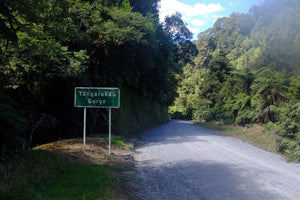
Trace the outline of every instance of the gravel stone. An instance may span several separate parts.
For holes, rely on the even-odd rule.
[[[280,156],[260,149],[234,138],[217,133],[209,129],[203,128],[186,121],[176,120],[171,120],[170,122],[161,126],[154,128],[143,133],[140,141],[138,142],[134,156],[136,164],[139,182],[139,197],[145,200],[245,200],[300,200],[300,164],[292,163],[288,163]]]

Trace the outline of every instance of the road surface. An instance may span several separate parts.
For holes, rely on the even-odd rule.
[[[186,121],[173,120],[168,123],[150,130],[144,132],[136,150],[134,157],[136,163],[139,180],[140,198],[147,200],[244,200],[300,200],[300,164],[288,163],[280,156],[264,151],[234,138],[217,133],[209,129],[203,128]]]

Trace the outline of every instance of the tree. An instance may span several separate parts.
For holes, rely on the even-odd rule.
[[[167,31],[174,42],[175,44],[179,42],[183,42],[187,40],[191,40],[193,36],[193,33],[188,29],[187,24],[182,21],[182,15],[178,12],[176,12],[176,13],[170,16],[166,16],[163,25],[166,31]]]
[[[132,5],[133,9],[134,12],[138,12],[143,14],[144,16],[148,14],[153,14],[158,20],[158,6],[159,0],[130,0],[130,4]]]
[[[208,68],[209,69],[212,76],[215,76],[222,84],[225,80],[227,75],[229,75],[232,69],[229,65],[229,62],[225,55],[224,51],[220,50],[218,51],[216,51],[209,63]]]
[[[239,78],[241,83],[241,87],[244,93],[248,95],[252,94],[251,93],[251,86],[253,82],[255,79],[255,72],[249,68],[244,68],[240,70],[237,70],[233,71],[233,75],[234,75]]]
[[[179,95],[171,111],[181,117],[191,116],[195,119],[207,120],[218,119],[225,122],[243,125],[250,123],[265,123],[268,128],[268,134],[275,134],[279,151],[293,159],[299,160],[300,150],[299,140],[300,130],[299,124],[300,74],[299,66],[300,38],[300,7],[299,0],[282,1],[278,0],[269,0],[261,5],[252,7],[247,14],[232,13],[230,17],[219,18],[212,28],[200,33],[197,41],[193,41],[198,51],[198,55],[190,56],[190,52],[177,46],[178,63],[183,67],[183,73],[178,77],[182,80],[178,89]],[[181,55],[188,53],[186,57]]]
[[[195,44],[188,40],[183,42],[178,42],[175,46],[174,50],[173,51],[175,58],[175,62],[177,62],[182,67],[191,62],[193,62],[193,58],[198,54],[198,51]]]
[[[153,104],[156,109],[165,116],[165,107],[172,103],[176,95],[176,74],[179,70],[172,53],[173,43],[158,21],[156,1],[148,1],[142,6],[141,1],[117,0],[90,1],[72,0],[44,0],[38,1],[2,0],[0,4],[0,111],[0,128],[7,127],[3,141],[9,143],[9,138],[17,138],[22,131],[26,147],[27,139],[32,138],[33,144],[45,142],[65,137],[73,137],[80,133],[81,115],[78,109],[74,109],[72,102],[74,97],[74,87],[79,85],[84,86],[116,86],[138,98],[124,103],[124,112],[145,115],[146,109],[129,108],[139,104],[140,99],[147,100],[147,104]],[[91,131],[105,127],[106,111],[94,112],[90,111],[87,115],[94,115],[90,127]],[[120,130],[120,132],[128,132],[131,125],[138,129],[151,123],[143,121],[126,126],[127,130]],[[156,117],[152,122],[157,122],[163,118]],[[15,127],[10,123],[15,120]],[[147,121],[152,118],[147,116]],[[134,5],[134,9],[130,4]]]
[[[293,100],[294,99],[300,100],[300,76],[292,76],[290,79],[289,90],[288,88],[290,98]]]
[[[279,106],[285,99],[286,101],[287,91],[287,83],[282,74],[279,72],[274,71],[268,68],[261,68],[257,73],[257,75],[251,88],[256,95],[260,95],[262,102],[262,103],[259,109],[260,111],[264,116],[263,122],[267,123],[270,120],[274,122],[275,120],[274,111],[275,107]]]

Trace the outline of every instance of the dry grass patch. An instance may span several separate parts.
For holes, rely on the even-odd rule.
[[[218,121],[211,121],[207,122],[195,122],[201,126],[212,129],[220,133],[228,135],[236,138],[242,140],[244,139],[244,141],[260,148],[274,153],[278,153],[277,148],[276,141],[274,137],[275,136],[265,134],[265,128],[259,124],[255,124],[251,126],[241,127],[243,126],[230,125],[226,125]],[[245,137],[243,137],[243,131],[246,130],[245,135]]]
[[[83,138],[78,138],[62,140],[51,143],[46,144],[33,148],[36,149],[47,150],[56,152],[66,156],[72,161],[78,161],[82,163],[93,164],[112,164],[115,162],[125,162],[129,164],[131,160],[131,155],[133,151],[133,144],[129,143],[123,142],[124,145],[113,145],[117,141],[124,140],[116,136],[112,138],[112,155],[108,155],[109,150],[108,149],[108,142],[107,138],[105,138],[99,136],[91,137],[86,138],[86,150],[83,149]]]
[[[124,141],[124,138],[114,137],[113,140],[118,145],[112,145],[112,155],[108,156],[108,142],[106,137],[95,136],[87,138],[86,143],[86,150],[83,150],[82,138],[68,139],[42,145],[28,151],[2,166],[0,164],[0,199],[22,199],[26,200],[39,199],[59,199],[64,200],[68,199],[72,200],[77,199],[92,200],[96,199],[117,200],[124,200],[129,199],[138,200],[136,189],[130,183],[134,178],[134,164],[131,157],[133,145]]]

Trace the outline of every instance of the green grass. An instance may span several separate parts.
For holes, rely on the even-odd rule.
[[[122,136],[118,136],[114,135],[112,137],[112,142],[111,140],[112,145],[116,146],[114,147],[123,148],[133,148],[133,144],[131,143],[126,142],[126,138]],[[107,143],[108,142],[109,134],[105,133],[99,135],[101,136],[101,137],[106,139]]]
[[[114,136],[112,139],[112,145],[116,146],[114,147],[123,148],[133,148],[133,145],[134,144],[130,143],[125,142],[125,138],[121,136]]]
[[[118,178],[114,175],[119,169],[101,165],[90,165],[69,161],[65,158],[54,153],[40,150],[31,150],[20,156],[16,159],[0,167],[0,199],[32,200],[39,199],[47,200],[48,199],[63,200],[73,199],[71,200],[113,199],[122,199],[120,194],[118,194],[119,186]]]

